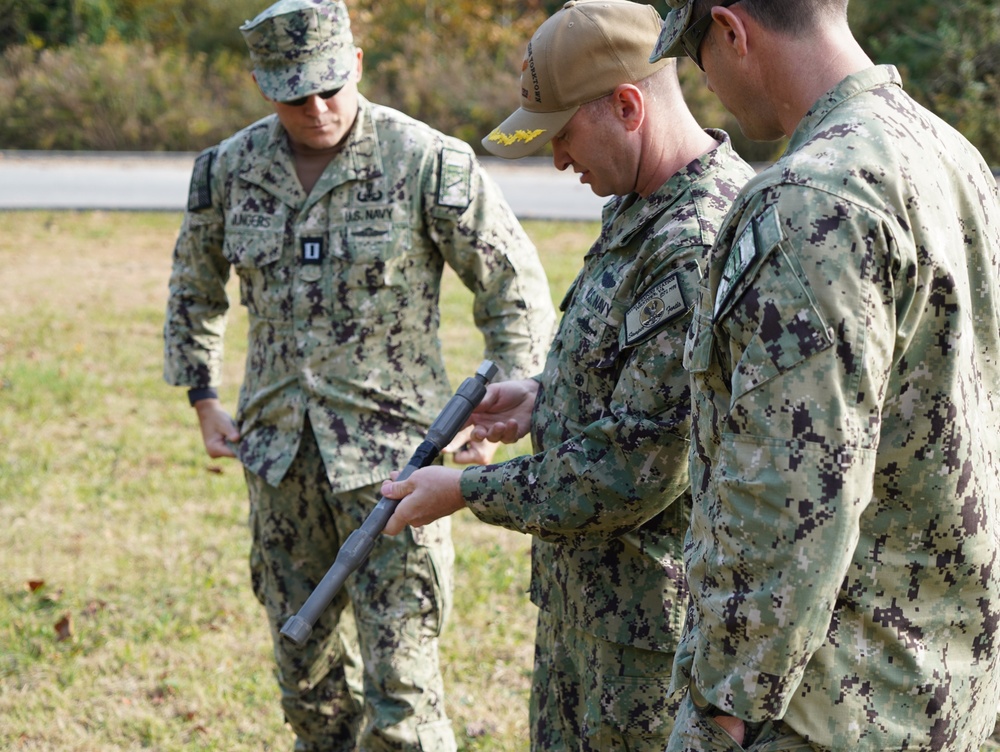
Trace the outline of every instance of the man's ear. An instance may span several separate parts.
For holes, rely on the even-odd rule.
[[[261,95],[266,101],[271,101],[269,97],[264,93],[257,80],[255,72],[251,71],[250,75],[254,81],[258,91]]]
[[[363,70],[363,52],[362,48],[358,47],[356,49],[357,62],[356,60],[356,82],[360,82],[362,78]]]
[[[714,6],[711,11],[714,23],[721,27],[717,38],[723,44],[730,47],[741,57],[745,57],[748,51],[748,30],[745,16],[728,7],[720,6]]]
[[[645,102],[641,92],[634,84],[620,84],[611,95],[615,114],[629,132],[635,131],[642,125],[645,115]]]

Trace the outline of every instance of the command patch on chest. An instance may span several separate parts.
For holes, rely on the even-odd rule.
[[[625,322],[625,346],[634,345],[649,336],[661,326],[686,312],[688,308],[680,284],[680,272],[674,272],[658,283],[644,294],[626,313]]]

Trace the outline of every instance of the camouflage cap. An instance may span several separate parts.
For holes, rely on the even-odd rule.
[[[257,82],[266,96],[277,101],[287,101],[341,87],[349,81],[356,66],[356,56],[347,8],[341,0],[280,0],[240,27],[248,48]]]
[[[695,0],[665,0],[670,8],[665,18],[658,38],[649,59],[652,63],[667,58],[685,57],[685,50],[681,43],[681,37],[690,25],[695,2]]]
[[[661,18],[653,7],[628,0],[570,0],[538,28],[530,40],[522,66],[520,107],[482,141],[487,151],[499,157],[514,159],[528,155],[545,145],[566,125],[581,105],[609,94],[620,84],[639,82],[667,64],[649,62],[649,53],[660,31]]]

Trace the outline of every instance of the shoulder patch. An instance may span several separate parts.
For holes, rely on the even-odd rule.
[[[674,272],[652,287],[627,311],[625,319],[625,346],[631,346],[643,340],[663,325],[685,313],[689,307],[684,298],[680,283],[680,272]]]
[[[188,211],[198,211],[212,206],[211,185],[211,173],[217,147],[212,147],[201,152],[195,161],[190,182],[187,206]]]
[[[771,249],[780,243],[782,236],[776,208],[772,206],[761,215],[751,220],[731,249],[724,267],[715,299],[714,316],[718,315],[728,301],[730,294],[749,269],[754,266],[756,261],[765,257]]]
[[[472,188],[472,155],[455,149],[443,148],[441,154],[441,163],[437,199],[438,205],[465,209],[470,205]]]

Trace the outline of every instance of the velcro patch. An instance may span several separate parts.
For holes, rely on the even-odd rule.
[[[472,155],[454,149],[444,148],[441,154],[441,164],[437,200],[438,205],[465,209],[471,204],[472,178]]]
[[[776,208],[772,206],[764,213],[750,222],[732,248],[723,269],[719,287],[715,297],[716,302],[713,315],[717,316],[726,304],[733,290],[742,278],[757,260],[764,258],[771,249],[781,242],[782,236]]]
[[[212,205],[211,188],[211,173],[216,151],[215,146],[201,152],[194,162],[189,188],[187,207],[188,211],[198,211],[208,208]]]
[[[323,259],[324,237],[303,237],[300,239],[301,245],[301,255],[302,263],[314,265],[322,264]]]
[[[631,346],[643,340],[663,325],[689,310],[680,285],[680,272],[674,272],[650,289],[627,311],[625,319],[625,346]]]

